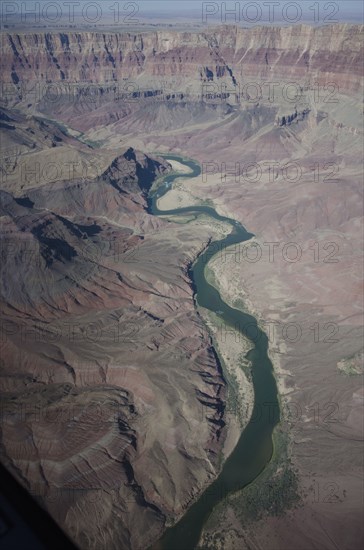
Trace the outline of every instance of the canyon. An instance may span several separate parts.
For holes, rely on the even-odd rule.
[[[248,490],[223,496],[202,531],[199,548],[287,550],[316,548],[354,550],[361,547],[363,406],[362,261],[363,25],[340,24],[323,26],[255,27],[220,26],[196,31],[100,32],[94,31],[2,32],[1,156],[2,314],[1,355],[1,460],[81,548],[149,549],[215,479],[252,413],[232,404],[231,373],[236,372],[239,399],[253,398],[248,361],[241,358],[251,345],[195,304],[189,269],[198,255],[227,228],[202,216],[181,221],[171,216],[153,216],[148,209],[148,194],[162,177],[182,167],[168,162],[168,153],[195,159],[201,166],[201,175],[177,182],[160,201],[160,208],[211,204],[219,214],[241,222],[254,236],[247,244],[218,249],[205,270],[226,303],[253,314],[269,337],[269,352],[278,386],[282,420],[273,437],[276,452],[269,466]],[[285,506],[272,506],[272,490],[281,487]]]

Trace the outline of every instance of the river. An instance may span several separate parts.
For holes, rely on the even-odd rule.
[[[190,275],[197,304],[218,314],[226,324],[236,328],[253,342],[254,346],[247,355],[251,364],[254,393],[254,405],[250,421],[243,431],[235,448],[225,463],[217,479],[208,487],[175,525],[167,529],[163,537],[153,548],[160,550],[194,550],[197,546],[203,527],[214,507],[227,495],[242,489],[256,479],[271,459],[273,448],[272,435],[274,427],[279,421],[279,406],[276,383],[273,374],[272,364],[268,356],[268,339],[265,333],[261,331],[254,317],[230,306],[225,303],[218,292],[205,278],[205,268],[209,260],[222,247],[244,242],[253,236],[238,221],[219,215],[212,207],[200,205],[160,211],[157,205],[158,199],[170,190],[173,181],[177,178],[189,178],[198,176],[201,172],[199,164],[191,159],[187,160],[179,156],[165,155],[166,160],[175,160],[187,166],[193,171],[187,174],[174,174],[165,176],[156,190],[149,194],[148,211],[154,215],[182,215],[191,214],[198,218],[201,214],[229,224],[232,229],[229,235],[220,240],[212,241],[194,263],[190,270]]]

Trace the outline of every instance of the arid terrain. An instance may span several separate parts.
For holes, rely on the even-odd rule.
[[[216,315],[195,305],[189,267],[207,244],[229,230],[207,217],[157,217],[148,212],[147,193],[162,175],[184,170],[183,165],[163,158],[168,153],[200,162],[201,175],[177,180],[158,205],[165,210],[198,204],[212,206],[220,214],[238,221],[255,236],[248,242],[216,250],[205,272],[226,303],[253,314],[269,337],[269,351],[279,392],[282,419],[274,433],[274,454],[268,466],[248,489],[222,497],[204,527],[198,547],[211,550],[358,550],[363,544],[363,278],[363,101],[363,26],[339,24],[313,28],[309,26],[240,28],[230,25],[192,31],[160,30],[144,32],[43,31],[2,32],[1,157],[1,397],[1,461],[52,515],[80,548],[145,550],[160,538],[166,527],[174,523],[218,474],[250,417],[254,397],[246,354],[253,344],[222,324]]]

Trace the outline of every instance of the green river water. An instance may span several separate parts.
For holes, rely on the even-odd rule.
[[[150,193],[148,210],[154,215],[192,215],[196,218],[202,215],[227,223],[231,226],[231,233],[220,240],[211,242],[191,267],[190,275],[197,304],[218,314],[225,324],[236,328],[253,342],[254,346],[247,356],[252,366],[252,380],[254,388],[254,405],[251,418],[241,435],[237,445],[225,463],[218,477],[188,510],[179,522],[167,529],[164,535],[154,548],[161,550],[192,550],[196,548],[204,525],[215,506],[227,495],[240,490],[255,480],[271,459],[273,450],[272,435],[274,427],[279,421],[279,406],[276,383],[273,374],[272,364],[268,356],[268,339],[265,333],[261,331],[254,317],[230,306],[225,303],[216,289],[205,279],[205,268],[210,258],[223,247],[244,242],[252,237],[239,222],[219,215],[212,207],[201,205],[162,211],[158,209],[157,200],[167,192],[176,178],[189,178],[198,176],[201,171],[198,163],[178,156],[166,155],[165,160],[175,160],[189,167],[193,171],[187,174],[173,174],[165,176],[156,190]]]

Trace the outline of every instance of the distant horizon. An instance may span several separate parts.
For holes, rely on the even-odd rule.
[[[141,0],[135,2],[140,7],[140,15],[151,15],[161,17],[172,16],[202,19],[202,6],[205,5],[205,12],[216,10],[216,13],[208,16],[208,21],[219,20],[224,23],[224,17],[222,4],[226,4],[226,23],[234,23],[234,6],[238,3],[240,10],[241,22],[254,23],[253,19],[257,16],[258,20],[268,24],[280,21],[287,22],[282,16],[281,11],[287,9],[287,16],[294,18],[294,14],[292,12],[293,4],[301,7],[303,14],[302,20],[308,19],[314,23],[314,13],[312,0],[300,0],[296,2],[281,1],[277,2],[270,2],[228,1],[224,2],[218,1],[205,2],[193,0],[187,0],[182,3],[178,0]],[[363,3],[362,0],[339,0],[335,2],[319,2],[319,8],[322,12],[322,18],[326,17],[339,20],[338,22],[345,18],[356,19],[363,21],[364,17]],[[280,4],[276,7],[271,6],[271,16],[274,16],[274,20],[269,21],[269,4]],[[261,9],[261,18],[259,19],[260,13],[256,10],[258,5]],[[163,12],[159,13],[159,10],[163,8]],[[291,3],[292,8],[288,8]],[[253,21],[248,21],[250,17]],[[85,2],[88,0],[81,0]],[[231,12],[229,16],[228,11]]]
[[[43,2],[36,2],[32,5],[36,12],[32,12],[32,8],[21,2],[6,1],[2,3],[1,18],[1,30],[16,26],[34,28],[65,26],[72,28],[76,26],[98,27],[109,26],[132,27],[150,24],[164,24],[179,25],[183,22],[201,26],[236,25],[240,27],[273,26],[286,26],[304,24],[318,27],[338,23],[364,24],[363,2],[359,0],[339,0],[335,2],[312,2],[312,0],[301,0],[297,2],[233,2],[207,2],[188,0],[182,3],[178,0],[136,0],[135,2],[104,0],[93,2],[86,0],[80,0],[71,7],[71,3],[60,0],[56,3],[47,3]]]

